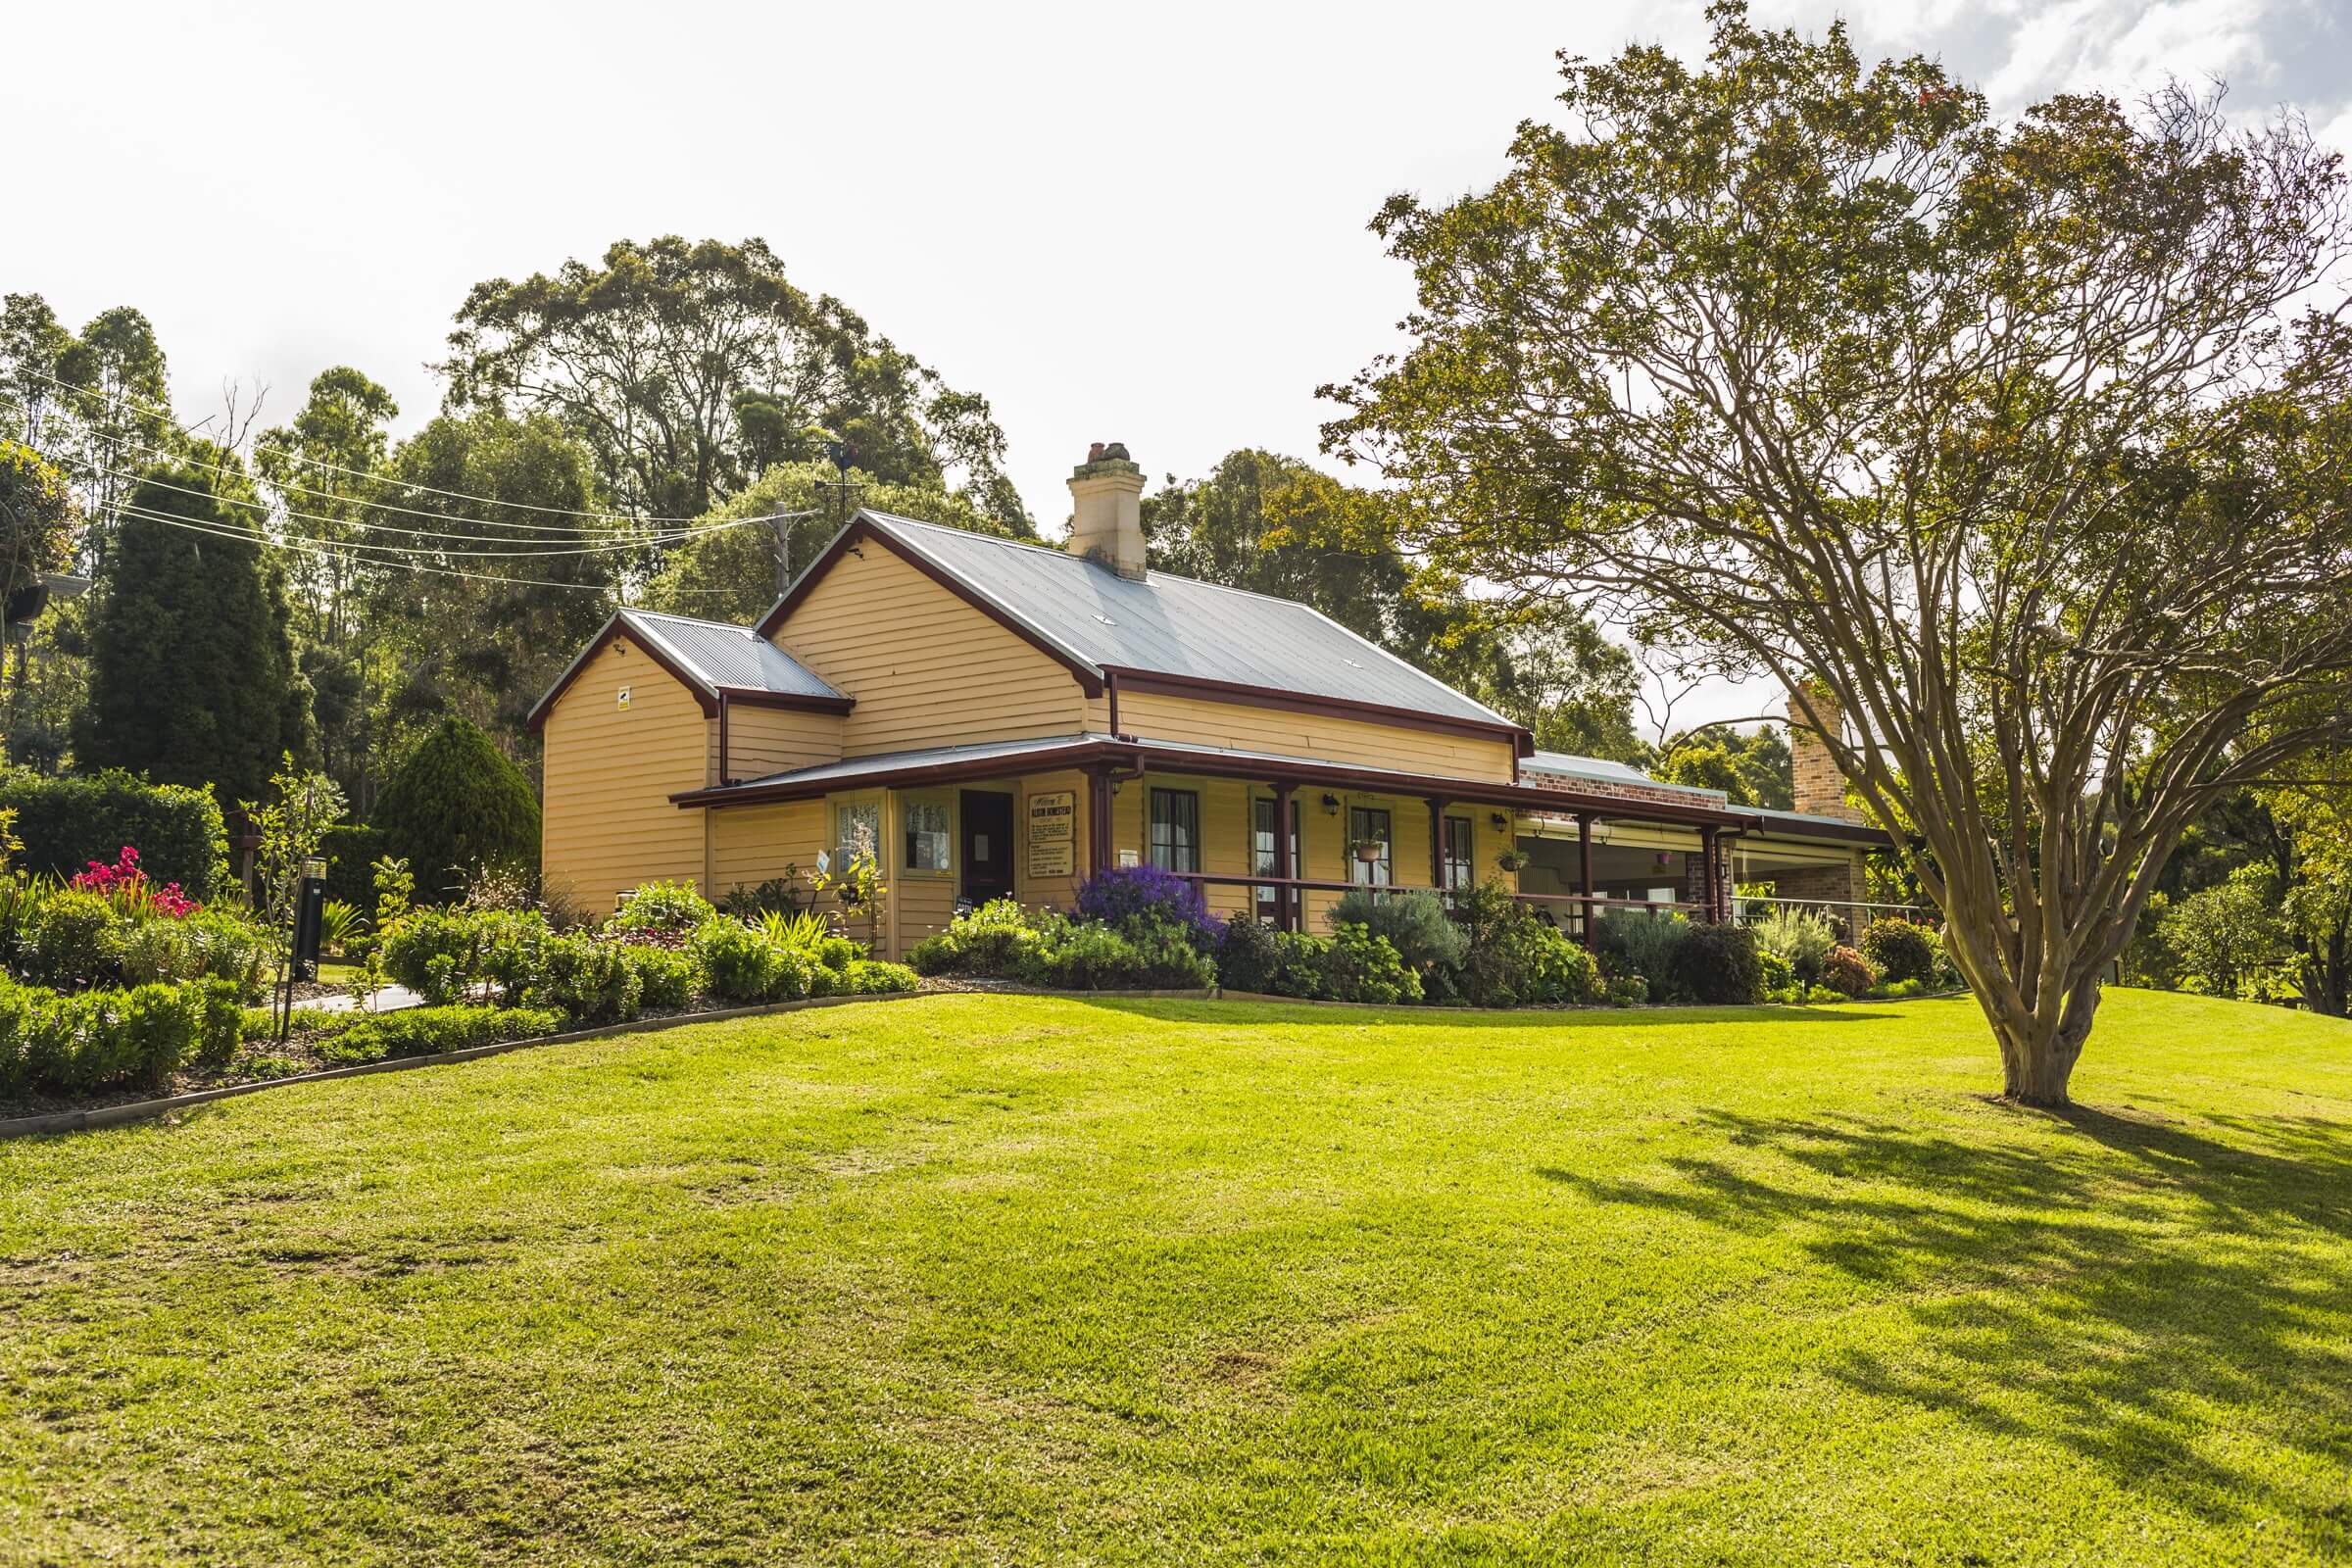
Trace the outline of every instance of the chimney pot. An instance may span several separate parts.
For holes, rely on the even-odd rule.
[[[1132,461],[1124,443],[1091,443],[1087,462],[1073,469],[1069,482],[1074,505],[1067,548],[1070,552],[1102,563],[1126,579],[1141,580],[1146,574],[1147,552],[1140,516],[1140,499],[1145,480],[1142,468]]]

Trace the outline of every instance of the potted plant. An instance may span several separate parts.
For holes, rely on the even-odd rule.
[[[1351,847],[1356,859],[1368,863],[1377,862],[1387,858],[1387,845],[1384,841],[1366,838],[1353,841]]]
[[[1496,858],[1496,863],[1504,872],[1515,873],[1524,868],[1529,859],[1525,853],[1516,849],[1500,852]]]

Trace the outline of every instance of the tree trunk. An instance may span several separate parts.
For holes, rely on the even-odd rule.
[[[2013,1017],[2007,1009],[1980,999],[1999,1044],[2004,1073],[2003,1098],[2022,1104],[2042,1107],[2068,1106],[2071,1075],[2089,1034],[2102,992],[2095,973],[2072,988],[2054,1024],[2043,1023],[2031,1009],[2019,1009]]]

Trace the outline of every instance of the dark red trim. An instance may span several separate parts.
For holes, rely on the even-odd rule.
[[[1533,734],[1506,721],[1475,720],[1346,699],[1304,694],[1227,681],[1106,665],[1103,672],[1127,691],[1190,697],[1235,705],[1351,717],[1397,726],[1460,734],[1484,740],[1511,739],[1514,744],[1514,758],[1532,752]]]
[[[756,625],[758,634],[771,639],[797,607],[849,548],[869,541],[880,545],[1068,669],[1090,700],[1103,695],[1101,672],[1059,648],[954,575],[860,516],[851,521]]]
[[[529,732],[537,733],[555,705],[595,660],[616,638],[626,631],[648,658],[692,693],[707,719],[717,713],[716,697],[651,640],[638,635],[615,613],[552,689],[536,705],[525,721]]]
[[[733,782],[729,767],[729,709],[730,705],[728,695],[722,690],[718,698],[717,726],[717,783],[723,787]]]
[[[832,697],[809,694],[773,692],[765,689],[727,686],[717,688],[719,695],[733,703],[772,709],[804,710],[842,714],[850,712],[855,705],[855,698]]]

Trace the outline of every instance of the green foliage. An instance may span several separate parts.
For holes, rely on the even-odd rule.
[[[1446,904],[1435,892],[1416,890],[1376,896],[1366,889],[1354,889],[1342,896],[1328,917],[1332,926],[1356,925],[1384,939],[1421,981],[1424,989],[1443,996],[1454,993],[1469,947],[1469,939],[1448,913]]]
[[[386,972],[399,983],[436,1004],[452,1002],[479,977],[486,934],[482,917],[475,911],[422,907],[411,911],[382,933],[378,951]]]
[[[642,1007],[673,1012],[688,1007],[704,983],[704,977],[692,954],[682,951],[623,942],[609,945],[636,976]]]
[[[507,1008],[479,1005],[438,1005],[368,1015],[318,1041],[318,1053],[332,1065],[357,1065],[392,1058],[460,1051],[556,1033],[566,1027],[565,1015],[553,1009]]]
[[[918,989],[919,981],[915,970],[906,965],[884,961],[859,958],[852,960],[847,969],[847,990],[853,995],[874,995],[907,993]]]
[[[1491,1005],[1550,1005],[1587,1004],[1599,999],[1602,984],[1597,959],[1579,943],[1520,907],[1519,917],[1505,920],[1496,928],[1492,963],[1498,980],[1491,980]]]
[[[1337,926],[1322,956],[1322,994],[1339,1001],[1381,1004],[1421,1001],[1423,993],[1420,976],[1404,964],[1395,946],[1362,925],[1343,924]]]
[[[641,1008],[642,983],[636,968],[628,960],[622,947],[578,934],[547,936],[538,944],[535,968],[522,995],[525,1005],[563,1011],[582,1024],[604,1024],[633,1019]]]
[[[863,469],[888,482],[964,491],[991,514],[1027,532],[1025,514],[1002,468],[1004,439],[983,399],[953,390],[834,298],[808,296],[787,279],[782,262],[757,237],[736,245],[664,236],[646,242],[616,241],[597,266],[570,260],[555,273],[478,283],[458,313],[451,359],[442,365],[452,409],[519,407],[560,419],[593,450],[605,486],[622,506],[641,515],[694,517],[773,464],[814,461],[836,437]]]
[[[113,863],[123,845],[135,847],[148,877],[158,884],[178,883],[186,896],[202,904],[228,891],[228,845],[220,805],[208,788],[151,784],[118,769],[78,775],[42,775],[25,767],[0,768],[0,808],[17,812],[16,833],[23,845],[18,863],[30,871],[70,878],[91,862]]]
[[[482,871],[536,867],[542,815],[528,780],[477,725],[455,715],[443,719],[394,769],[378,798],[369,821],[389,853],[406,860],[417,873],[429,899],[438,902],[459,896],[466,882]]]
[[[1821,986],[1846,998],[1860,997],[1877,983],[1878,977],[1868,961],[1861,954],[1850,948],[1839,946],[1833,949],[1823,966]]]
[[[0,437],[0,606],[8,612],[0,618],[10,621],[29,620],[37,603],[46,597],[40,580],[44,573],[66,570],[72,564],[81,517],[65,475],[27,445]]]
[[[1756,951],[1758,964],[1760,993],[1766,1001],[1793,1000],[1790,994],[1796,992],[1797,984],[1792,965],[1783,955],[1759,944]]]
[[[792,991],[796,977],[788,972],[790,953],[759,930],[733,918],[721,917],[695,927],[686,950],[708,980],[713,995],[735,1004],[759,1004],[806,993],[806,970],[799,971],[799,992]]]
[[[717,918],[717,911],[689,881],[656,881],[639,885],[608,921],[604,929],[616,934],[655,933],[683,934]]]
[[[1228,920],[1221,933],[1216,957],[1216,978],[1219,985],[1229,990],[1265,993],[1273,993],[1282,959],[1282,947],[1275,929],[1267,923],[1245,915]]]
[[[1834,929],[1823,915],[1794,906],[1776,905],[1752,925],[1759,947],[1782,957],[1790,967],[1797,985],[1808,987],[1817,983],[1831,953],[1838,945]]]
[[[1761,996],[1762,978],[1755,938],[1751,930],[1727,923],[1690,922],[1672,954],[1673,992],[1705,1004],[1744,1004],[1756,1002]]]
[[[130,1085],[159,1087],[185,1063],[217,1049],[218,1016],[210,990],[201,985],[148,984],[122,990],[87,990],[72,994],[17,984],[0,976],[0,1092],[84,1094]]]
[[[1935,973],[1940,948],[1931,928],[1899,917],[1885,917],[1872,922],[1863,932],[1857,947],[1886,982],[1928,981]]]
[[[2174,957],[2181,989],[2208,995],[2253,998],[2261,993],[2265,976],[2279,966],[2286,956],[2285,929],[2276,900],[2258,867],[2247,867],[2247,872],[2182,899],[2164,915],[2158,934]]]
[[[1792,757],[1787,737],[1779,727],[1766,724],[1749,733],[1719,727],[1668,740],[1649,772],[1663,782],[1723,791],[1733,805],[1787,810],[1793,806]]]
[[[321,836],[320,851],[327,860],[326,897],[364,911],[373,907],[372,866],[385,853],[381,834],[368,825],[348,822],[335,824]]]
[[[1615,909],[1604,911],[1594,922],[1594,943],[1604,968],[1611,976],[1637,975],[1644,981],[1648,998],[1663,1001],[1677,998],[1677,954],[1692,924],[1681,914]]]
[[[1612,1006],[1642,1006],[1648,1002],[1650,993],[1647,981],[1638,973],[1607,977],[1603,989],[1604,998]]]
[[[295,667],[282,572],[255,531],[251,492],[233,472],[191,465],[158,470],[138,485],[108,548],[90,624],[90,696],[75,724],[75,755],[87,768],[124,767],[160,783],[211,789],[223,804],[257,799],[281,756],[311,756],[309,690]]]
[[[110,901],[95,893],[60,890],[44,898],[35,908],[20,942],[20,966],[27,980],[61,990],[102,984],[116,971],[118,950],[113,939],[117,919]]]
[[[947,929],[920,940],[908,954],[908,961],[919,975],[958,974],[1008,978],[1021,972],[1029,953],[1038,945],[1038,934],[1020,904],[1008,898],[989,902],[969,913],[955,917]]]

